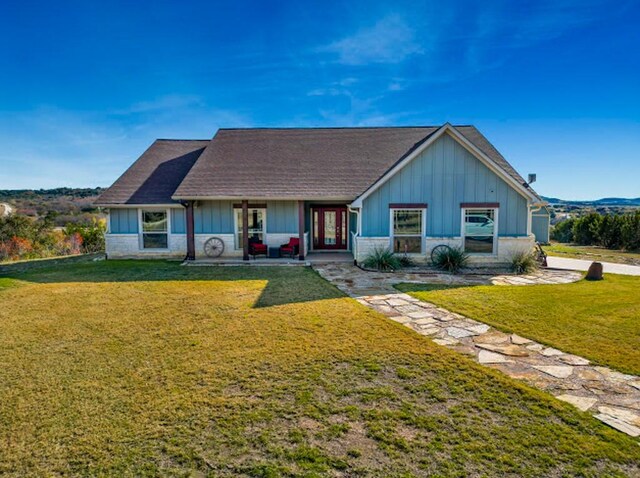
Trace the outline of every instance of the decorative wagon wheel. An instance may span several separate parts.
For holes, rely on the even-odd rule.
[[[215,258],[220,256],[224,250],[224,242],[220,238],[216,237],[210,237],[204,244],[204,251],[207,257]]]
[[[432,263],[435,262],[436,258],[441,254],[446,253],[452,249],[447,245],[442,244],[433,248],[430,256]]]

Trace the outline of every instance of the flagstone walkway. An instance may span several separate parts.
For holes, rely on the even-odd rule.
[[[508,285],[556,284],[575,282],[581,278],[581,274],[576,272],[546,270],[523,276],[504,275],[492,276],[475,275],[455,276],[444,274],[381,273],[364,271],[350,264],[334,264],[314,264],[317,272],[351,297],[441,345],[470,356],[480,364],[497,369],[511,377],[525,382],[577,407],[581,410],[593,413],[595,417],[612,427],[633,437],[640,437],[640,377],[620,373],[605,367],[594,366],[587,359],[560,351],[514,334],[507,334],[485,324],[398,292],[392,285],[404,282],[473,285],[487,284]]]

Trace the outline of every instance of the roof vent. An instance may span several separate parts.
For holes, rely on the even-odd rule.
[[[532,183],[536,182],[537,176],[535,173],[532,173],[528,174],[528,184],[532,184]]]

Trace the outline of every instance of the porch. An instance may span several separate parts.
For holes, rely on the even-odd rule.
[[[350,251],[342,251],[320,252],[316,251],[314,252],[309,252],[303,260],[298,257],[291,258],[287,257],[271,258],[259,257],[255,259],[251,258],[247,261],[240,257],[199,258],[194,260],[184,262],[185,265],[194,266],[235,266],[240,265],[263,266],[308,266],[320,264],[329,264],[334,263],[353,264],[354,258]]]
[[[355,215],[349,212],[346,201],[341,203],[305,200],[269,200],[246,199],[235,201],[226,200],[186,201],[182,203],[185,209],[184,236],[187,261],[195,261],[199,263],[234,264],[245,262],[276,264],[288,264],[293,261],[330,262],[352,262],[352,238],[356,225]],[[217,243],[219,253],[208,244],[211,239]],[[288,250],[281,248],[282,244],[288,244]],[[276,257],[280,254],[288,258]]]

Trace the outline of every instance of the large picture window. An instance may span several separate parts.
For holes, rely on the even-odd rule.
[[[145,249],[164,249],[168,248],[168,222],[167,211],[147,211],[143,210],[141,213],[142,237],[142,247]]]
[[[424,209],[391,209],[393,251],[396,253],[421,253],[424,233]]]
[[[463,210],[464,225],[463,223],[464,245],[465,252],[471,253],[488,254],[493,254],[495,251],[495,239],[497,231],[496,226],[496,209],[467,208]]]
[[[248,230],[249,240],[256,240],[264,243],[266,228],[266,209],[250,208],[248,210]],[[243,232],[242,209],[235,209],[236,222],[236,249],[243,249]]]

